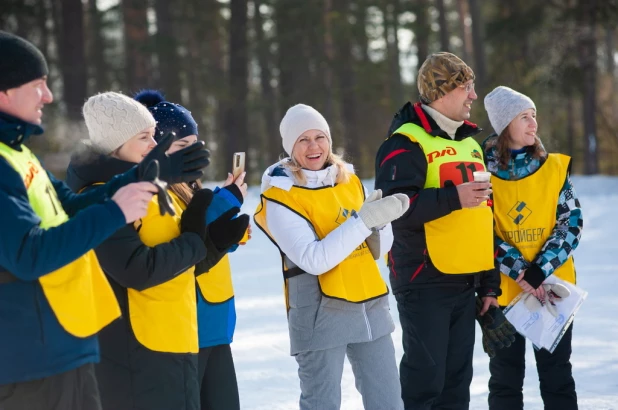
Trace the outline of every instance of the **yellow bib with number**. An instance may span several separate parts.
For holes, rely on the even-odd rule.
[[[82,338],[94,335],[104,327],[120,316],[120,309],[112,289],[100,267],[94,251],[91,250],[74,261],[39,278],[39,282],[52,309],[61,326],[70,334]],[[0,155],[22,176],[27,192],[29,202],[33,210],[41,220],[40,228],[49,229],[60,225],[69,219],[65,213],[47,174],[37,159],[28,148],[22,145],[22,151],[17,151],[0,142]]]
[[[436,268],[444,274],[469,274],[494,269],[493,219],[491,210],[484,201],[479,207],[456,210],[445,216],[424,224],[428,255]],[[423,128],[411,123],[406,123],[393,133],[405,135],[413,142],[419,144],[427,159],[427,175],[424,188],[442,188],[446,185],[456,185],[473,181],[473,171],[485,171],[481,147],[473,138],[466,138],[461,141],[448,140],[428,134]]]
[[[504,180],[492,175],[494,204],[495,232],[497,236],[520,251],[526,261],[533,262],[552,233],[556,223],[556,212],[560,192],[566,179],[570,163],[570,157],[559,154],[549,154],[547,159],[536,172],[524,178],[517,180]],[[502,295],[498,299],[500,306],[507,306],[521,291],[521,287],[512,279],[505,275],[501,275],[501,283]],[[573,258],[569,257],[565,263],[554,271],[554,275],[571,283],[575,283],[575,271]]]
[[[265,191],[261,197],[261,202],[255,213],[255,222],[267,235],[276,244],[268,229],[266,218],[269,203],[274,203],[285,206],[306,220],[313,228],[318,238],[322,240],[332,231],[337,228],[351,216],[353,211],[359,211],[364,201],[364,191],[361,183],[356,175],[352,175],[349,183],[312,189],[295,186],[288,191],[276,187],[272,187]],[[388,294],[388,289],[380,274],[378,267],[369,250],[367,244],[364,242],[338,265],[329,271],[318,276],[320,288],[324,296],[356,303],[361,303]],[[284,278],[288,268],[284,266]]]

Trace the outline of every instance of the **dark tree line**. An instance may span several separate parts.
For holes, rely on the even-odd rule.
[[[456,53],[475,69],[478,98],[471,118],[489,132],[490,128],[481,103],[485,94],[497,85],[508,85],[533,97],[539,110],[540,133],[550,148],[574,155],[576,172],[618,174],[618,102],[616,96],[616,49],[618,13],[617,0],[513,0],[508,2],[469,0],[191,0],[4,0],[0,5],[0,27],[26,37],[39,46],[51,64],[50,84],[57,99],[46,112],[45,122],[50,138],[36,142],[34,148],[61,170],[76,140],[85,137],[80,108],[89,95],[111,89],[131,94],[147,86],[161,89],[171,101],[180,102],[191,110],[216,158],[208,177],[221,178],[230,164],[233,151],[247,151],[254,181],[282,152],[278,130],[279,120],[288,107],[300,101],[315,106],[329,120],[337,151],[343,151],[365,177],[372,177],[374,152],[383,139],[392,115],[405,101],[418,99],[415,82],[418,65],[432,52],[444,50]]]

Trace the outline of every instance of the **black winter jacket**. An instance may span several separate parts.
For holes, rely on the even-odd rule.
[[[116,294],[123,316],[99,332],[101,362],[96,369],[103,408],[123,410],[141,408],[160,410],[166,409],[195,410],[199,409],[199,388],[197,380],[197,354],[155,352],[137,342],[130,323],[127,287],[141,291],[171,280],[206,257],[206,248],[198,234],[187,232],[168,242],[152,247],[145,246],[134,226],[130,224],[119,230],[95,250],[100,264]],[[125,171],[134,165],[108,156],[85,151],[73,156],[67,172],[67,185],[76,192],[100,182],[105,182],[117,174]]]
[[[497,269],[481,272],[473,272],[469,275],[444,275],[436,269],[427,253],[424,224],[447,215],[461,207],[456,187],[452,186],[441,188],[424,188],[427,172],[427,160],[421,146],[412,142],[405,135],[397,134],[384,141],[378,151],[375,167],[375,189],[381,189],[384,196],[400,193],[410,196],[410,208],[402,217],[392,223],[394,242],[388,257],[391,285],[394,293],[398,293],[410,288],[437,286],[459,286],[467,284],[478,287],[477,291],[480,296],[494,296],[500,293],[500,277]],[[451,139],[419,105],[415,106],[408,101],[395,115],[388,132],[387,137],[392,135],[399,127],[406,123],[413,123],[430,130],[430,134],[438,138]],[[455,140],[461,140],[474,136],[482,130],[474,124],[467,121],[456,130]],[[457,246],[457,244],[446,244],[443,246]]]

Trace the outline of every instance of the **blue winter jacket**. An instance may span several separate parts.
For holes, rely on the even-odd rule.
[[[203,348],[232,343],[236,320],[236,314],[235,310],[234,297],[224,303],[212,304],[206,301],[198,288],[197,295],[199,348]],[[242,205],[234,195],[229,190],[216,188],[212,203],[208,208],[206,222],[209,224],[233,207],[240,207]],[[236,245],[229,251],[232,252],[237,249],[238,245]]]
[[[43,378],[71,370],[89,362],[99,361],[98,337],[77,338],[64,330],[54,315],[38,281],[40,277],[56,270],[96,247],[118,229],[125,225],[125,219],[119,207],[109,199],[118,188],[138,179],[134,169],[85,194],[76,195],[63,183],[47,173],[65,211],[71,219],[57,227],[45,230],[40,228],[40,220],[29,204],[26,188],[21,177],[4,158],[0,157],[0,272],[9,272],[18,280],[0,284],[0,385]],[[21,146],[32,135],[43,134],[43,129],[37,125],[27,123],[0,112],[0,141],[16,150],[21,150]]]

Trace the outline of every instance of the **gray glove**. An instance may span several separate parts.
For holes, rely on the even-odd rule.
[[[381,199],[381,190],[380,192],[373,192],[367,199],[357,214],[362,220],[368,229],[385,225],[390,222],[399,218],[409,209],[409,197],[404,194],[396,194]]]

